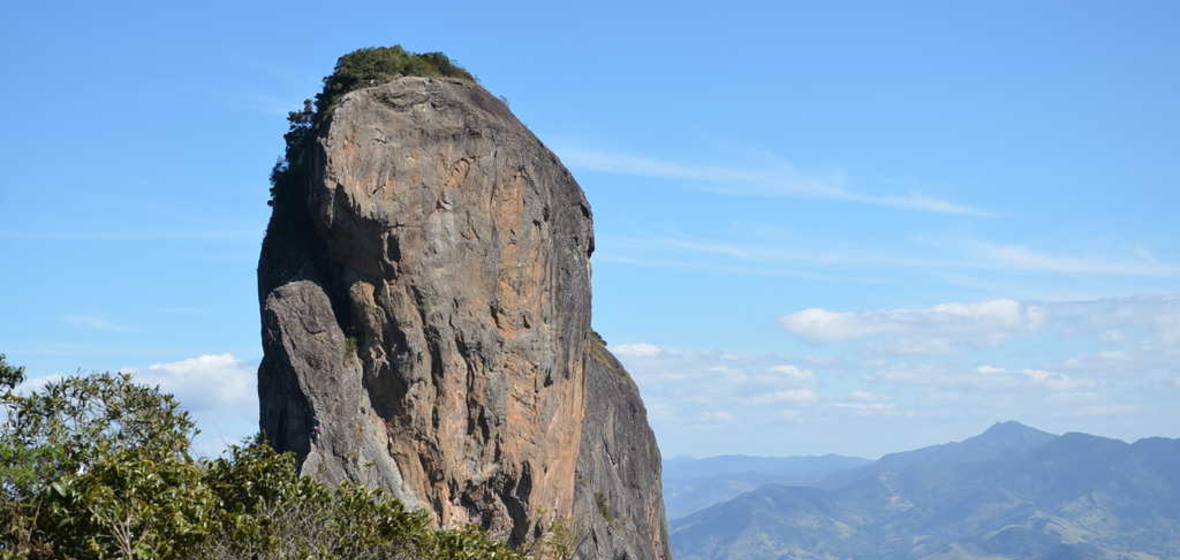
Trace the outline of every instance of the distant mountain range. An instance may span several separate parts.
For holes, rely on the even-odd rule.
[[[768,484],[672,522],[672,545],[676,560],[1003,560],[1180,560],[1180,439],[1150,438],[1131,443],[1073,432],[1059,436],[1007,421],[965,441],[889,455],[864,466],[836,471],[809,487]]]
[[[792,486],[809,486],[817,484],[837,474],[870,464],[868,459],[835,455],[788,457],[763,457],[734,455],[700,458],[676,458],[663,462],[663,493],[668,519],[676,519],[769,484]]]

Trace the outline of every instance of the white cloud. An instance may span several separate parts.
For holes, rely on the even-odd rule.
[[[565,163],[570,166],[605,173],[706,183],[711,185],[707,190],[723,194],[752,197],[822,199],[916,211],[973,216],[995,216],[988,212],[916,193],[878,195],[852,191],[845,187],[846,178],[839,174],[825,176],[803,173],[788,165],[781,165],[774,169],[753,170],[672,162],[634,155],[587,150],[565,147],[557,150]]]
[[[786,378],[802,382],[809,382],[815,380],[815,375],[813,371],[800,368],[794,365],[785,364],[773,366],[769,368],[771,372],[785,376]]]
[[[1167,346],[1180,346],[1180,305],[1173,305],[1171,310],[1166,311],[1156,316],[1153,326],[1159,342]]]
[[[146,367],[123,367],[118,371],[130,374],[134,382],[159,388],[162,392],[173,395],[184,409],[191,413],[200,431],[194,441],[194,450],[199,455],[213,456],[218,454],[229,444],[239,442],[257,431],[258,401],[256,390],[256,363],[247,363],[227,353],[212,355],[203,355],[174,362],[153,364]],[[19,394],[27,394],[66,377],[60,373],[31,378],[17,388]]]
[[[712,423],[725,423],[732,422],[735,418],[732,414],[726,411],[707,411],[702,413],[700,418],[703,422]]]
[[[1105,342],[1114,343],[1122,343],[1126,338],[1126,334],[1122,331],[1118,329],[1110,329],[1103,331],[1100,335],[1100,339]]]
[[[1016,372],[1023,375],[1037,384],[1048,388],[1052,390],[1064,391],[1093,386],[1093,383],[1086,380],[1077,380],[1063,374],[1043,370],[1033,369],[1021,369]]]
[[[594,261],[650,268],[668,268],[697,271],[703,271],[758,276],[792,278],[799,278],[812,280],[878,284],[883,281],[878,278],[872,278],[824,274],[800,270],[772,269],[757,267],[737,266],[728,264],[666,259],[635,258],[607,253],[599,254],[595,253]]]
[[[1091,391],[1079,391],[1078,392],[1052,393],[1048,398],[1049,402],[1060,403],[1065,403],[1075,405],[1079,403],[1085,403],[1103,400],[1102,394]]]
[[[1099,370],[1108,371],[1112,368],[1119,368],[1132,364],[1136,357],[1130,352],[1122,350],[1109,350],[1070,358],[1062,364],[1063,368],[1074,370]]]
[[[62,320],[72,325],[97,330],[115,332],[127,332],[132,329],[124,325],[114,322],[102,317],[93,315],[65,315]]]
[[[826,355],[814,354],[816,355],[808,355],[803,357],[802,360],[810,364],[817,366],[833,366],[839,364],[840,361],[835,357]]]
[[[813,308],[783,316],[779,320],[780,326],[806,342],[829,343],[884,336],[900,337],[933,336],[923,342],[911,343],[903,339],[899,348],[911,351],[902,353],[929,353],[931,349],[946,352],[952,345],[952,338],[959,342],[970,341],[996,344],[1015,333],[1036,330],[1045,324],[1048,318],[1046,310],[1042,307],[1006,299],[989,301],[961,303],[945,303],[922,309],[903,309],[839,312],[818,308]]]
[[[880,382],[906,384],[926,384],[932,377],[927,368],[920,366],[912,366],[908,364],[888,364],[882,363],[878,360],[873,360],[874,366],[880,369],[864,376],[866,380]]]
[[[183,406],[194,412],[212,411],[236,415],[256,415],[257,402],[255,368],[244,363],[229,353],[214,355],[204,355],[175,362],[154,364],[144,368],[123,368],[122,371],[131,373],[138,382],[159,387],[163,390],[176,396]]]
[[[1139,411],[1140,407],[1133,405],[1111,404],[1094,405],[1084,406],[1077,409],[1078,414],[1084,416],[1107,416],[1120,415],[1132,413]]]
[[[662,349],[656,345],[645,343],[625,343],[627,344],[611,345],[609,348],[611,352],[617,356],[624,357],[645,358],[656,357],[663,353]]]
[[[863,390],[854,390],[849,394],[849,398],[851,401],[864,402],[882,402],[891,400],[891,398],[887,396],[878,394]]]
[[[130,373],[137,382],[159,387],[163,391],[173,394],[184,408],[192,412],[201,433],[194,439],[194,450],[199,455],[214,456],[220,453],[227,445],[237,443],[257,431],[258,401],[256,390],[256,364],[248,363],[228,354],[203,355],[175,362],[153,364],[146,367],[122,368],[121,371]]]
[[[892,416],[898,414],[897,406],[893,403],[883,403],[877,402],[873,403],[857,402],[844,402],[840,403],[833,403],[830,406],[854,411],[857,416]]]
[[[807,359],[808,352],[778,355],[689,350],[664,347],[657,356],[624,358],[642,392],[661,442],[692,450],[710,438],[717,452],[735,452],[745,439],[727,437],[737,424],[768,432],[802,424],[821,432],[873,424],[902,430],[910,418],[951,425],[969,420],[983,424],[996,419],[1017,418],[1036,426],[1059,426],[1058,430],[1097,433],[1136,425],[1134,436],[1160,435],[1159,426],[1176,423],[1166,398],[1180,394],[1180,378],[1175,359],[1166,346],[1168,321],[1157,318],[1174,312],[1180,296],[1153,296],[1058,302],[1019,302],[990,308],[972,304],[934,306],[888,316],[888,321],[870,321],[853,312],[853,319],[874,327],[887,324],[888,334],[850,340],[858,345],[832,347],[817,359]],[[936,356],[887,354],[876,351],[875,345],[942,335],[947,329],[955,331],[948,339],[956,345],[954,353]],[[984,335],[988,328],[1021,339],[1005,346],[989,346]],[[1126,336],[1118,345],[1098,342],[1101,333],[1116,329]],[[983,341],[971,346],[972,335]]]
[[[976,372],[983,375],[1010,375],[1022,377],[1036,385],[1055,391],[1073,391],[1081,388],[1092,387],[1096,384],[1090,380],[1076,379],[1066,375],[1039,369],[1016,369],[1012,370],[985,365],[976,368]]]
[[[1160,277],[1171,277],[1180,276],[1180,266],[1169,264],[1161,264],[1153,260],[1121,261],[1098,258],[1089,258],[1057,255],[1033,250],[1022,246],[980,242],[966,243],[966,247],[976,258],[1000,268],[1065,273]]]
[[[956,350],[956,342],[945,338],[911,336],[885,341],[876,345],[877,349],[891,354],[906,355],[928,355],[951,354]]]
[[[67,376],[60,374],[51,374],[33,378],[29,378],[15,388],[16,395],[27,396],[31,393],[41,390],[47,385],[61,380]]]
[[[951,354],[969,347],[998,346],[1017,336],[1028,337],[1050,332],[1073,338],[1099,339],[1124,346],[1138,340],[1142,349],[1144,344],[1157,345],[1167,352],[1180,352],[1180,294],[1043,302],[1001,299],[973,302],[949,302],[925,308],[875,309],[855,311],[836,311],[820,308],[812,308],[782,316],[778,319],[781,327],[799,339],[814,344],[849,342],[868,342],[868,349],[879,355],[928,355]],[[1096,353],[1092,357],[1113,362],[1129,357],[1123,349]]]
[[[817,402],[820,396],[815,392],[809,389],[790,389],[786,390],[776,391],[752,397],[748,400],[752,403],[762,404],[781,403],[805,404]]]
[[[800,421],[801,415],[799,411],[793,410],[784,410],[779,413],[779,418],[784,421],[790,423],[795,423]]]

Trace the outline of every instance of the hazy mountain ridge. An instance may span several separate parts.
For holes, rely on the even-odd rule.
[[[1078,433],[1056,436],[1014,423],[1002,423],[969,440],[885,456],[871,465],[829,477],[820,489],[768,485],[672,523],[675,558],[751,560],[775,558],[882,560],[980,558],[1047,559],[1180,558],[1180,439],[1150,438],[1131,443]]]
[[[812,486],[840,473],[870,464],[868,459],[830,454],[821,456],[772,457],[729,455],[703,458],[679,457],[665,461],[663,475],[665,508],[670,519],[682,517],[768,484],[796,486]]]

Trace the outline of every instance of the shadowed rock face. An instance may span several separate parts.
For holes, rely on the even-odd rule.
[[[278,196],[258,268],[265,354],[259,373],[262,430],[277,448],[296,452],[304,473],[332,482],[351,480],[389,489],[405,502],[432,511],[441,526],[475,523],[522,544],[556,518],[575,516],[576,470],[581,469],[587,403],[603,406],[586,377],[590,343],[590,255],[594,247],[589,204],[569,172],[499,101],[477,85],[456,80],[409,77],[347,94],[317,135],[302,190]],[[642,424],[622,426],[648,438],[648,478],[655,472],[654,505],[659,505],[659,456],[644,417],[631,417]],[[645,523],[664,516],[647,510]]]
[[[596,336],[591,339],[586,364],[586,417],[577,469],[575,514],[583,540],[579,550],[587,558],[646,560],[666,560],[670,558],[661,483],[661,457],[646,417],[646,411],[636,386],[624,368],[606,349]]]

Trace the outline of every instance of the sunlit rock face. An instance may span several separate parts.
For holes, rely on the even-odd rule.
[[[441,526],[480,525],[519,544],[537,537],[557,519],[566,518],[593,544],[578,549],[585,558],[667,558],[659,484],[659,456],[634,385],[604,391],[586,377],[591,353],[589,257],[593,250],[591,210],[581,189],[561,163],[513,116],[504,103],[476,84],[460,80],[407,77],[347,94],[317,133],[301,191],[277,200],[258,268],[265,354],[259,373],[262,431],[279,449],[295,451],[304,473],[331,482],[349,480],[386,488],[409,504],[431,511]],[[627,524],[594,526],[600,508],[587,508],[585,495],[609,482],[632,489],[618,492],[619,507],[640,517]],[[603,454],[602,438],[642,442],[637,456],[609,459],[599,467],[581,452]],[[630,410],[607,429],[585,415],[589,405],[599,411]],[[638,510],[624,502],[643,501]]]

